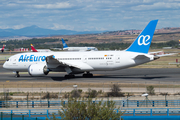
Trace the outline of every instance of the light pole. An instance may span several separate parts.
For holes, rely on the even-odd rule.
[[[77,85],[73,85],[74,90],[77,90]]]
[[[132,97],[141,96],[147,95],[148,94],[144,94],[142,95],[136,95],[128,97],[124,100],[121,101],[120,113],[122,108],[123,105],[123,101],[124,101],[124,103]],[[120,120],[121,120],[121,116],[120,115]]]
[[[173,93],[175,93],[175,81],[173,81]]]
[[[121,105],[120,110],[121,110],[123,105],[123,101],[124,101],[124,104],[129,98],[134,97],[136,96],[129,96],[131,97],[127,97],[126,99],[121,101]]]
[[[129,96],[131,97],[127,97],[126,99],[121,101],[120,113],[122,108],[123,105],[123,101],[124,101],[124,104],[129,98],[134,97],[136,96]],[[120,115],[120,120],[121,120],[121,116]]]
[[[60,98],[59,100],[60,94],[62,91],[63,90],[71,85],[67,85],[69,86],[65,86],[64,88],[60,89],[59,95],[58,96],[59,106],[60,108]],[[77,85],[72,85],[74,86],[72,87],[77,89]]]
[[[146,97],[145,100],[146,104],[146,108],[147,106],[148,94],[146,93],[141,95],[142,97]]]

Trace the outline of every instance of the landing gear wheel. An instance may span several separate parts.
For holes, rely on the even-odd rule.
[[[75,78],[75,75],[73,74],[67,74],[69,75],[66,75],[63,77],[68,79],[69,78]]]
[[[16,73],[15,77],[20,77],[19,72],[20,71],[16,71]]]
[[[19,73],[18,75],[15,75],[15,77],[20,77]]]
[[[93,74],[89,73],[87,74],[83,74],[83,77],[86,78],[92,78],[93,76]]]

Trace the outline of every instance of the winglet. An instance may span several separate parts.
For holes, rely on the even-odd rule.
[[[68,47],[63,38],[62,39],[63,48],[68,48]]]
[[[136,39],[131,45],[127,50],[126,48],[126,51],[137,52],[141,53],[145,53],[147,54],[149,50],[153,36],[158,20],[153,20],[151,21],[150,21],[148,25],[146,27],[140,34]]]
[[[31,48],[32,52],[38,52],[34,47],[31,43]]]

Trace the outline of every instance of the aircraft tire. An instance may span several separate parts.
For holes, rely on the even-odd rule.
[[[83,74],[83,77],[86,78],[92,78],[93,76],[94,75],[90,73],[88,74]]]
[[[16,77],[16,78],[21,76],[18,74],[14,76]]]
[[[20,71],[16,71],[15,77],[18,78],[16,77],[20,77],[19,72]]]
[[[66,75],[63,77],[67,79],[71,78],[75,78],[75,75],[73,74],[71,75]]]

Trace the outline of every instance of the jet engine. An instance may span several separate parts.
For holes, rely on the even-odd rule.
[[[46,65],[42,64],[33,64],[28,67],[28,71],[29,75],[34,76],[38,76],[47,75],[49,72],[49,70]]]

